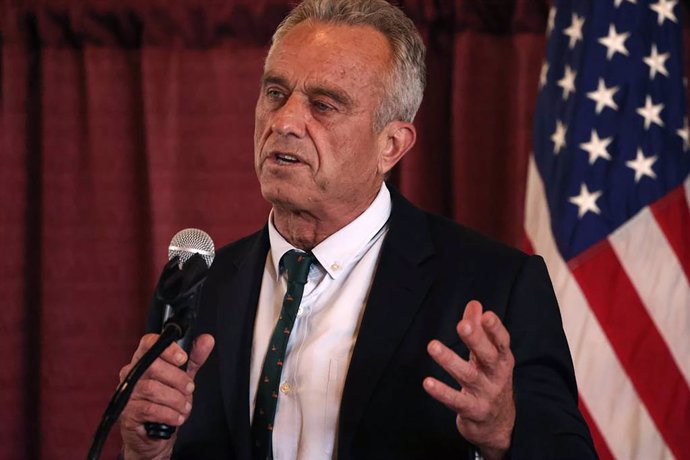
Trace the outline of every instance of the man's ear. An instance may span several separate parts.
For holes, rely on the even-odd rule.
[[[416,130],[413,124],[409,122],[398,121],[394,121],[387,124],[383,129],[380,135],[381,145],[378,162],[378,173],[383,176],[389,172],[397,163],[412,147],[415,143],[416,139]]]

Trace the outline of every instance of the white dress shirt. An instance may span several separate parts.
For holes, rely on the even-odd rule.
[[[311,251],[319,262],[311,266],[302,299],[287,347],[282,373],[276,414],[273,427],[273,451],[275,460],[310,460],[334,458],[339,410],[346,375],[383,241],[388,229],[387,223],[391,210],[390,194],[384,183],[377,196],[368,209],[348,225],[326,239]],[[267,347],[280,312],[288,282],[280,266],[281,257],[293,247],[279,234],[273,225],[271,213],[268,225],[269,229],[270,249],[266,260],[254,329],[251,357],[249,408],[252,417],[257,387]]]

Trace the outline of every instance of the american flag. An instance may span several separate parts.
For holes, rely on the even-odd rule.
[[[529,167],[524,228],[533,251],[545,257],[558,297],[578,379],[581,407],[590,425],[601,459],[690,459],[690,207],[690,143],[681,53],[681,8],[676,0],[556,0],[549,14],[547,54],[541,72],[534,130],[534,150]]]

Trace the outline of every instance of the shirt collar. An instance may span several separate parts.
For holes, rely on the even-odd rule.
[[[356,261],[362,251],[372,239],[378,235],[388,220],[392,207],[390,193],[384,182],[379,192],[374,200],[366,210],[350,223],[317,245],[312,252],[328,275],[335,279],[350,264]],[[270,212],[268,223],[268,229],[272,260],[276,275],[280,273],[280,261],[283,255],[290,250],[297,249],[282,237],[273,224],[273,211]]]

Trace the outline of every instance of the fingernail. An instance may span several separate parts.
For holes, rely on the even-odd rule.
[[[495,322],[495,318],[492,316],[488,316],[484,321],[484,322],[486,326],[491,327],[493,326]]]
[[[424,380],[424,385],[427,389],[431,389],[435,386],[435,382],[432,380],[428,378]]]
[[[439,344],[436,342],[432,342],[430,346],[430,353],[434,354],[435,355],[439,354],[441,352],[441,348]]]
[[[181,425],[184,421],[184,417],[181,415],[179,416],[178,417],[178,425]]]
[[[180,364],[184,363],[185,359],[185,355],[183,353],[179,352],[175,354],[174,358],[176,362]]]
[[[472,327],[469,323],[465,324],[461,327],[461,333],[466,336],[470,335],[472,332]]]
[[[185,407],[185,412],[188,413],[191,411],[192,406],[190,402],[186,402]]]
[[[195,386],[193,382],[189,382],[191,383],[188,383],[185,389],[186,389],[187,393],[191,393],[190,394],[194,391]]]

